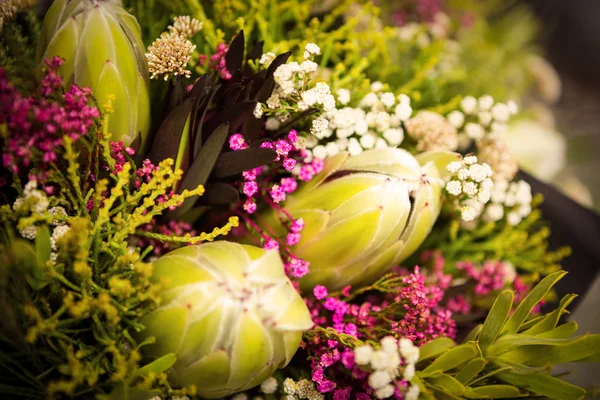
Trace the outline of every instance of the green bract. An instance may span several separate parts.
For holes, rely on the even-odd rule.
[[[378,278],[391,266],[404,260],[418,248],[430,231],[441,209],[443,181],[439,172],[450,161],[457,159],[457,154],[448,152],[424,153],[417,159],[405,150],[393,148],[384,148],[367,151],[356,156],[341,153],[326,160],[324,171],[289,198],[285,208],[295,218],[302,218],[306,225],[301,240],[293,249],[294,255],[310,262],[310,273],[300,281],[303,289],[309,289],[318,283],[333,289],[340,289],[347,285],[363,284]]]
[[[147,65],[140,35],[140,28],[135,18],[126,12],[117,0],[55,0],[45,17],[38,49],[38,57],[43,67],[45,58],[58,56],[66,60],[59,70],[66,85],[74,84],[91,88],[100,106],[104,105],[111,95],[114,96],[113,107],[114,111],[110,116],[108,129],[113,139],[123,141],[127,146],[139,137],[140,142],[136,143],[139,147],[144,146],[150,123],[149,84]]]
[[[222,241],[177,249],[154,262],[153,278],[163,286],[161,307],[143,318],[142,323],[148,328],[141,333],[156,337],[156,344],[144,347],[146,356],[156,358],[174,352],[177,358],[170,375],[173,384],[179,386],[195,385],[203,398],[220,398],[259,385],[277,369],[286,366],[298,348],[304,330],[311,328],[313,324],[306,305],[284,273],[283,265],[277,252],[264,250],[256,247]]]

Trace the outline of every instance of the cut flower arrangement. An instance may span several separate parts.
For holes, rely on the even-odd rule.
[[[584,398],[586,391],[552,374],[554,364],[600,361],[600,336],[577,332],[577,324],[561,320],[575,294],[557,300],[553,287],[566,273],[559,267],[569,248],[548,249],[549,229],[538,208],[542,200],[518,174],[518,166],[503,139],[510,119],[518,118],[527,83],[514,88],[470,84],[457,39],[458,22],[436,9],[435,22],[404,12],[412,22],[387,26],[371,2],[179,1],[55,0],[41,17],[31,1],[10,0],[0,5],[0,143],[2,147],[0,261],[0,394],[7,399],[64,399],[147,400],[209,398],[254,399],[397,399]],[[415,1],[418,15],[426,2]]]

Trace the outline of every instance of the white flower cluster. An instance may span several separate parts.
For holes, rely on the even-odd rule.
[[[508,224],[514,226],[518,224],[531,213],[532,192],[529,184],[523,180],[512,182],[503,180],[494,182],[494,187],[491,193],[491,201],[486,207],[483,216],[484,220],[489,221],[498,221],[505,217]]]
[[[13,210],[24,213],[41,214],[48,210],[49,201],[46,195],[43,191],[37,189],[37,180],[30,180],[25,186],[22,196],[16,199],[13,205]],[[34,240],[37,235],[37,228],[34,224],[23,229],[19,230],[19,232],[25,239]]]
[[[511,117],[518,112],[518,107],[514,101],[510,101],[506,103],[495,102],[494,98],[488,95],[485,95],[477,99],[471,96],[464,97],[461,102],[461,111],[456,110],[447,115],[447,120],[459,130],[459,140],[462,148],[466,148],[473,141],[478,141],[484,138],[488,134],[494,136],[503,136],[507,130],[507,124]]]
[[[313,43],[308,43],[305,48],[303,63],[292,62],[281,65],[276,69],[273,75],[275,86],[273,92],[265,104],[258,103],[253,113],[256,118],[261,118],[266,111],[271,117],[266,120],[266,129],[275,130],[279,128],[282,123],[289,119],[290,105],[293,109],[295,104],[298,111],[304,111],[312,107],[316,107],[326,112],[335,108],[335,99],[328,85],[323,82],[317,82],[313,88],[308,89],[308,85],[313,74],[317,71],[318,65],[311,59],[320,53],[319,47]],[[311,133],[318,136],[328,129],[328,120],[324,118],[317,118],[312,122]],[[267,67],[274,58],[274,53],[267,53],[262,55],[259,64]]]
[[[307,379],[303,379],[299,381],[295,381],[290,378],[286,378],[283,383],[283,391],[287,395],[282,398],[285,400],[294,400],[298,399],[317,400],[324,400],[324,395],[317,390],[313,382]]]
[[[472,221],[479,216],[484,205],[490,200],[491,194],[494,184],[491,178],[493,172],[490,166],[484,163],[478,164],[476,156],[468,156],[460,161],[455,161],[448,164],[446,169],[453,175],[444,189],[454,198],[455,203],[461,212],[461,217],[463,221]]]
[[[401,123],[411,117],[412,111],[409,97],[403,94],[396,96],[392,93],[383,91],[383,84],[375,81],[371,86],[371,91],[359,101],[359,107],[351,107],[347,106],[351,99],[350,91],[346,89],[340,89],[336,92],[338,104],[343,107],[330,110],[324,117],[328,122],[328,126],[314,133],[317,140],[307,143],[307,147],[311,149],[309,159],[313,156],[322,159],[335,155],[341,151],[347,151],[354,156],[368,149],[397,146],[404,140],[404,133]]]
[[[359,365],[372,369],[373,371],[368,378],[368,383],[375,391],[375,396],[380,399],[391,397],[394,393],[394,385],[391,383],[398,377],[402,357],[404,360],[402,380],[409,382],[413,379],[415,372],[415,367],[420,355],[418,347],[414,346],[411,340],[403,338],[397,342],[395,338],[388,336],[381,339],[381,349],[375,349],[370,345],[364,345],[356,348],[354,352],[355,362]],[[404,398],[408,400],[417,400],[419,393],[418,387],[413,385],[407,392]]]
[[[268,377],[260,386],[261,391],[266,394],[271,394],[275,393],[278,387],[278,383],[277,379],[273,377]]]

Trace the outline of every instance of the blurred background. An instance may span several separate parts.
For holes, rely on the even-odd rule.
[[[569,187],[568,176],[574,176],[587,188],[595,209],[599,210],[600,188],[600,73],[600,25],[598,21],[600,14],[600,0],[529,0],[524,2],[532,7],[539,19],[541,28],[539,42],[543,47],[550,62],[556,70],[562,83],[562,94],[552,108],[558,128],[565,137],[567,146],[567,160],[563,175],[558,178],[563,180],[562,184],[570,190],[575,192],[583,188]],[[600,302],[600,279],[596,278],[594,282],[571,317],[579,322],[580,331],[600,332],[600,321],[598,309]],[[564,368],[571,371],[567,379],[576,385],[597,385],[599,380],[598,365],[574,366]],[[587,275],[592,279],[598,268],[598,263],[589,265],[574,265],[573,268],[586,268],[592,271]],[[595,242],[591,246],[600,246],[596,225]]]

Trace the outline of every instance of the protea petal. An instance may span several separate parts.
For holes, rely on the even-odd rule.
[[[147,357],[155,358],[168,353],[176,353],[177,361],[169,373],[174,385],[196,385],[201,396],[207,398],[221,398],[257,385],[272,374],[275,369],[287,364],[299,346],[302,332],[313,325],[307,306],[285,275],[279,253],[250,246],[221,241],[181,248],[166,255],[155,261],[153,279],[163,288],[161,307],[148,315],[141,322],[148,328],[140,334],[140,339],[149,336],[157,337],[156,344],[142,347]]]

